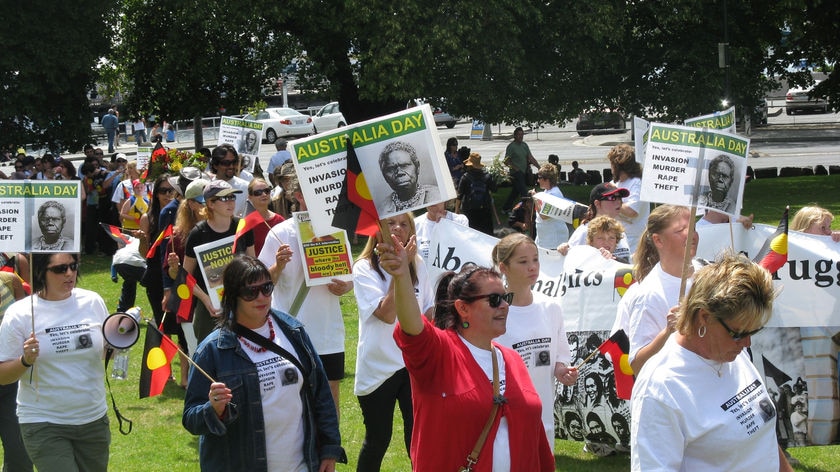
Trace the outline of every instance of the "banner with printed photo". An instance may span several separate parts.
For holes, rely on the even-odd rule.
[[[443,155],[443,151],[430,107],[423,105],[400,112],[341,128],[333,132],[319,134],[290,142],[289,147],[316,234],[331,234],[337,230],[332,225],[333,214],[347,210],[337,207],[346,171],[346,143],[349,138],[357,155],[362,172],[357,182],[364,182],[380,218],[385,218],[456,198],[455,189]]]
[[[79,253],[81,244],[81,181],[0,180],[0,245],[6,252],[21,252],[54,253],[58,252]]]
[[[230,144],[236,149],[241,161],[242,169],[253,172],[256,160],[259,154],[262,138],[263,123],[256,121],[246,120],[238,118],[228,117],[222,117],[219,132],[218,144]]]
[[[299,244],[297,249],[304,257],[300,258],[303,264],[306,286],[324,285],[330,283],[332,279],[338,279],[348,281],[352,280],[352,254],[346,231],[341,230],[329,235],[321,236],[316,236],[311,223],[309,212],[294,212],[293,217],[297,230]]]
[[[726,131],[732,133],[736,132],[735,106],[725,110],[716,112],[709,114],[691,118],[684,120],[685,126],[701,128],[705,128]]]
[[[234,236],[229,236],[224,238],[195,247],[195,251],[198,265],[203,278],[213,307],[217,309],[221,309],[221,299],[224,291],[222,275],[226,266],[233,260],[234,256],[232,249],[233,245]]]
[[[694,205],[730,215],[733,220],[740,214],[750,141],[746,138],[720,130],[711,130],[657,123],[653,123],[650,128],[646,148],[640,199],[644,201],[682,205],[690,207]]]
[[[589,207],[566,198],[562,198],[543,192],[539,192],[533,195],[536,213],[540,215],[561,220],[569,224],[574,224],[575,220],[579,221],[585,215]]]

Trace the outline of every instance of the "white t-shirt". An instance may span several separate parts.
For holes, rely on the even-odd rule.
[[[344,351],[345,331],[339,298],[331,293],[325,285],[311,286],[296,316],[305,326],[315,348],[320,355],[340,353]],[[276,263],[276,253],[281,244],[291,245],[292,256],[282,271],[272,296],[272,308],[288,313],[288,312],[304,281],[303,263],[299,249],[299,242],[294,220],[290,218],[273,227],[265,239],[259,258],[268,268]]]
[[[359,322],[354,394],[358,396],[366,395],[374,391],[397,371],[405,367],[402,354],[393,337],[396,322],[386,323],[373,315],[390,288],[391,276],[383,270],[384,279],[380,277],[372,267],[367,259],[360,259],[353,265],[354,292],[358,308]],[[434,294],[425,265],[419,255],[415,259],[418,281],[415,292],[421,311],[425,313],[434,303]]]
[[[775,429],[776,411],[758,372],[743,350],[733,362],[717,364],[681,347],[672,336],[659,353],[649,359],[638,375],[633,390],[631,436],[631,471],[667,470],[672,471],[775,471],[779,469],[778,448]]]
[[[578,226],[569,238],[568,243],[570,247],[581,245],[587,245],[588,229],[588,222]],[[614,257],[619,259],[624,258],[629,262],[631,253],[626,233],[622,233],[622,237],[618,242],[615,249],[612,253]]]
[[[639,289],[640,283],[633,283],[624,294],[618,304],[614,323],[610,331],[610,336],[619,330],[624,330],[625,334],[629,333],[630,315],[633,310],[638,299]]]
[[[635,303],[630,313],[628,337],[630,342],[630,349],[629,358],[631,362],[635,359],[637,352],[651,342],[667,326],[667,316],[670,309],[678,304],[681,279],[668,274],[662,270],[661,266],[658,262],[650,272],[639,285]],[[686,290],[691,286],[687,284]]]
[[[559,218],[544,217],[537,215],[535,216],[536,232],[537,236],[535,242],[539,247],[554,250],[562,243],[566,242],[569,238],[569,231],[567,223]],[[543,193],[560,198],[565,198],[557,186],[543,192]]]
[[[533,292],[533,303],[527,306],[510,306],[508,314],[506,333],[495,339],[499,344],[510,347],[520,354],[543,404],[542,417],[547,436],[554,439],[554,367],[557,361],[569,365],[571,357],[570,348],[564,327],[560,302],[538,292]]]
[[[139,253],[139,244],[140,242],[138,238],[129,237],[129,243],[115,252],[112,258],[112,264],[124,264],[136,267],[146,267],[146,260],[144,256]]]
[[[617,187],[629,190],[629,196],[622,199],[623,203],[632,209],[637,212],[637,216],[631,219],[619,215],[618,219],[624,227],[631,254],[635,252],[641,235],[645,228],[650,212],[650,203],[639,200],[641,189],[641,178],[634,177],[622,182],[613,182]]]
[[[259,377],[265,433],[268,470],[303,472],[308,470],[303,453],[304,441],[304,430],[303,407],[300,393],[303,385],[302,374],[290,361],[271,351],[255,352],[262,349],[246,339],[240,338],[241,347],[255,365]],[[274,343],[283,348],[291,354],[295,354],[294,347],[279,327],[274,326],[275,336]],[[253,331],[270,340],[271,329],[267,321],[263,326]]]
[[[429,255],[430,251],[431,237],[435,227],[439,223],[431,221],[427,217],[427,213],[414,218],[415,228],[415,237],[417,245],[417,253],[423,258],[424,262],[429,263]],[[458,224],[465,226],[469,225],[468,219],[465,215],[457,214],[447,211],[443,218],[453,221]]]
[[[35,336],[38,340],[40,351],[32,383],[28,382],[30,371],[26,371],[19,382],[17,414],[21,423],[47,422],[68,425],[80,425],[89,423],[102,417],[108,412],[105,395],[102,324],[109,314],[102,298],[94,292],[75,287],[70,297],[59,301],[48,301],[36,296],[32,302],[28,296],[8,308],[0,328],[0,361],[18,360],[21,354],[21,347],[32,331],[32,318],[31,313],[35,313]]]

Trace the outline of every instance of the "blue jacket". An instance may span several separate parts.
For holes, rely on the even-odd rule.
[[[116,130],[119,125],[117,117],[113,114],[108,113],[101,119],[101,124],[105,130],[110,131]]]
[[[192,434],[201,435],[199,442],[199,458],[202,471],[267,471],[266,447],[284,447],[280,444],[266,445],[258,373],[247,353],[243,352],[236,334],[226,327],[214,330],[199,346],[193,358],[196,363],[217,381],[225,383],[232,391],[234,408],[229,403],[224,419],[219,419],[209,402],[210,381],[195,368],[191,368],[181,424]],[[274,320],[293,345],[301,364],[311,372],[307,380],[312,395],[306,395],[306,385],[301,392],[305,422],[304,456],[310,471],[317,472],[322,460],[331,458],[346,464],[347,458],[341,443],[336,410],[322,364],[301,323],[296,319],[282,312],[270,310]]]

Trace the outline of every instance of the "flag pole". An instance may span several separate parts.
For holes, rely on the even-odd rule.
[[[159,334],[164,338],[165,337],[176,349],[178,353],[185,357],[190,364],[194,367],[204,376],[213,383],[217,383],[218,382],[214,379],[194,361],[192,360],[190,356],[183,352],[180,348],[174,341],[166,335],[154,324],[154,320],[146,318],[147,327],[151,327]],[[166,315],[164,312],[164,316]]]
[[[702,173],[704,166],[706,145],[701,145],[696,168],[694,185],[692,189],[691,200],[691,205],[689,217],[689,229],[685,245],[683,262],[678,300],[681,301],[685,295],[691,262],[691,247],[695,232],[694,218],[696,217]],[[701,131],[704,134],[708,132],[708,128],[703,127]]]

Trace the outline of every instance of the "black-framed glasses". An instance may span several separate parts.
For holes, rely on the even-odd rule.
[[[736,332],[729,327],[720,317],[715,317],[725,329],[732,338],[736,342],[747,337],[754,335],[763,329],[763,327],[750,331]]]
[[[211,199],[211,201],[216,202],[228,202],[235,201],[236,199],[235,195],[228,195],[226,196],[216,197]]]
[[[217,165],[222,166],[231,166],[236,164],[238,162],[235,160],[221,160],[223,161],[219,161]]]
[[[241,292],[238,296],[245,301],[254,301],[257,297],[261,293],[265,296],[270,296],[274,289],[274,284],[270,281],[261,284],[253,285],[248,285],[242,288]]]
[[[172,187],[158,187],[158,192],[162,194],[169,194],[174,192],[176,190]]]
[[[68,269],[74,272],[78,271],[79,264],[76,262],[68,264],[63,264],[47,267],[47,270],[55,274],[61,275],[66,273]]]
[[[486,298],[490,307],[492,308],[496,308],[500,306],[502,301],[504,301],[509,305],[511,304],[514,296],[514,292],[507,292],[502,294],[498,293],[493,293],[482,295],[470,297],[465,297],[461,299],[465,301],[471,302]]]
[[[265,188],[261,189],[252,190],[249,195],[256,196],[268,195],[271,193],[271,189],[269,188]]]

